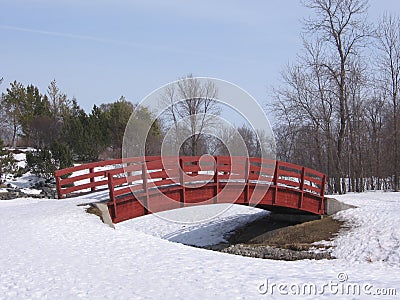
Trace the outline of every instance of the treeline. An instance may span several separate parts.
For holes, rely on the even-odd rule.
[[[70,166],[75,162],[88,162],[121,157],[123,150],[125,155],[133,156],[144,155],[160,155],[162,144],[166,155],[241,155],[260,156],[270,141],[267,136],[263,139],[263,131],[257,132],[245,125],[235,128],[220,122],[218,117],[222,110],[215,98],[218,91],[211,81],[203,82],[189,75],[169,87],[159,100],[164,109],[162,114],[155,118],[147,107],[134,105],[123,97],[112,103],[93,106],[91,112],[87,113],[80,107],[76,99],[71,99],[60,91],[55,80],[48,86],[46,93],[42,93],[33,85],[26,86],[14,80],[1,96],[0,125],[0,141],[4,142],[4,146],[13,147],[19,146],[32,147],[37,150],[26,153],[28,169],[39,176],[51,179],[55,170]],[[12,168],[12,163],[7,163],[6,156],[0,154],[0,160],[4,162],[3,173]]]
[[[329,192],[340,193],[351,191],[360,192],[365,190],[386,189],[399,190],[400,182],[400,122],[399,118],[400,74],[400,18],[387,14],[383,16],[378,24],[369,24],[365,21],[368,11],[368,0],[308,0],[304,3],[314,15],[304,22],[303,42],[304,46],[296,61],[288,66],[282,73],[282,85],[274,90],[274,100],[271,106],[277,120],[275,128],[278,158],[314,168],[328,174],[330,178],[328,184]]]
[[[90,113],[86,113],[79,105],[76,99],[71,99],[65,94],[60,91],[55,80],[49,84],[46,93],[41,93],[38,88],[33,85],[26,86],[16,81],[12,82],[1,96],[0,103],[0,141],[4,146],[13,147],[19,146],[32,147],[38,150],[32,152],[27,155],[28,164],[35,173],[50,178],[55,169],[71,166],[73,162],[89,162],[103,159],[120,157],[123,137],[126,125],[134,109],[134,104],[128,101],[123,97],[113,103],[101,104],[100,106],[94,105]],[[143,111],[142,114],[150,119],[149,111]],[[158,128],[154,128],[155,135]]]

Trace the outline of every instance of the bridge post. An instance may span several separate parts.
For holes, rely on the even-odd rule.
[[[184,207],[185,203],[185,194],[184,177],[184,163],[182,158],[180,158],[179,161],[179,179],[181,187],[180,194],[180,207]]]
[[[250,162],[248,157],[246,157],[245,164],[245,177],[244,175],[245,183],[244,198],[244,202],[248,204],[249,202],[249,178],[250,166]]]
[[[90,183],[94,183],[95,182],[95,178],[94,177],[90,177]],[[89,168],[89,172],[90,174],[94,173],[94,168]],[[94,186],[92,187],[91,188],[91,192],[94,192],[96,189],[96,187]]]
[[[320,213],[325,214],[325,197],[324,195],[326,183],[326,175],[324,174],[322,178],[321,189],[320,194],[321,198],[320,205],[320,210],[319,208]]]
[[[326,184],[326,175],[324,174],[322,179],[321,188],[320,196],[323,197],[324,197],[325,188]]]
[[[214,204],[218,202],[219,185],[218,172],[218,157],[216,156],[214,156],[214,174],[213,178],[214,184],[214,195],[213,202]]]
[[[144,215],[147,215],[148,213],[148,208],[147,210],[148,204],[148,186],[147,175],[147,171],[146,160],[144,160],[142,166],[142,186],[144,193],[144,206],[143,204],[144,211]]]
[[[133,171],[130,171],[131,172],[127,172],[127,176],[129,179],[132,175],[133,177]],[[126,164],[127,169],[129,170],[129,167],[133,165],[133,163],[129,162]],[[128,181],[127,184],[130,185],[132,184],[132,181]]]
[[[60,175],[59,177],[56,173],[55,175],[56,183],[56,187],[57,191],[58,199],[61,199],[62,197],[62,190],[60,180]]]
[[[279,161],[277,160],[275,165],[274,176],[273,181],[275,186],[274,188],[274,192],[272,198],[272,204],[273,206],[276,202],[276,201],[278,194],[278,186],[279,168]]]
[[[117,211],[116,198],[114,194],[114,189],[113,176],[109,171],[108,175],[108,179],[109,195],[110,199],[113,203],[114,216],[114,220],[117,216]]]
[[[304,188],[305,172],[305,167],[302,167],[301,171],[300,186],[300,197],[298,205],[298,208],[301,208],[303,204],[304,194]]]

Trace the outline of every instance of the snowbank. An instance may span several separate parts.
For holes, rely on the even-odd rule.
[[[336,217],[347,222],[352,229],[348,231],[344,231],[338,238],[333,241],[334,249],[333,254],[338,257],[353,262],[380,262],[395,266],[400,267],[400,220],[399,216],[400,208],[400,193],[380,192],[368,192],[360,194],[351,194],[335,197],[339,200],[358,207],[337,213]]]
[[[74,199],[55,200],[20,199],[9,201],[0,201],[0,299],[7,299],[240,299],[258,299],[288,297],[281,295],[294,293],[317,299],[334,295],[349,299],[343,290],[327,289],[330,282],[341,288],[348,284],[361,287],[361,296],[352,294],[350,298],[363,298],[370,293],[376,293],[395,288],[400,295],[399,232],[400,218],[398,218],[400,194],[392,193],[367,193],[337,197],[341,200],[360,207],[338,213],[338,217],[358,226],[349,231],[341,233],[334,243],[337,247],[335,253],[340,259],[315,261],[309,260],[291,262],[257,259],[238,256],[191,247],[173,241],[197,244],[218,240],[224,231],[229,231],[243,218],[248,220],[261,215],[259,210],[235,205],[217,219],[206,223],[190,224],[169,223],[154,216],[146,216],[119,224],[113,229],[101,223],[96,216],[85,213],[84,208],[76,204],[92,201],[88,196]],[[313,284],[321,294],[302,292],[301,287]],[[189,215],[203,212],[192,210],[181,210]],[[219,206],[208,206],[209,210]]]

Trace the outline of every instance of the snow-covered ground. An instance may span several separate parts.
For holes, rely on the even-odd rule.
[[[22,189],[22,193],[23,192],[30,195],[35,194],[40,194],[40,190],[35,189],[33,188],[37,183],[44,182],[44,179],[30,173],[31,172],[25,172],[21,177],[16,177],[11,174],[3,174],[3,180],[4,180],[3,184],[15,188]],[[12,155],[16,161],[16,165],[20,168],[26,168],[26,152],[34,150],[31,148],[22,148],[17,150],[22,153],[14,154]],[[8,150],[16,150],[11,148]],[[7,192],[6,189],[2,191]]]
[[[334,260],[307,260],[290,262],[258,259],[238,256],[191,247],[183,244],[205,245],[222,241],[222,236],[242,223],[264,215],[262,210],[234,205],[214,219],[201,223],[172,223],[153,215],[145,216],[117,224],[115,230],[101,223],[96,216],[85,213],[84,207],[76,204],[90,202],[100,196],[93,195],[72,199],[54,200],[20,199],[0,202],[0,299],[248,299],[287,298],[289,294],[308,298],[333,297],[337,299],[362,299],[369,295],[396,292],[397,296],[387,296],[383,299],[400,298],[400,193],[369,192],[361,194],[351,194],[335,197],[340,200],[359,207],[340,212],[336,216],[352,225],[351,229],[343,232],[331,243],[335,246],[333,253],[339,258]],[[194,215],[212,215],[215,209],[221,210],[220,204],[201,207],[189,208],[163,213],[163,218],[168,218],[168,214],[180,214],[189,222]]]
[[[40,190],[34,188],[36,184],[41,182],[45,182],[45,180],[44,179],[32,174],[29,172],[27,172],[20,177],[16,178],[9,174],[7,174],[6,179],[4,183],[4,185],[8,185],[13,188],[24,189],[26,189],[26,194],[30,191],[30,195],[34,193],[39,194]]]

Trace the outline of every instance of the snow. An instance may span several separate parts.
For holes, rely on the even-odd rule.
[[[35,184],[46,181],[44,179],[30,173],[31,172],[27,172],[18,177],[11,174],[3,174],[4,180],[4,185],[8,185],[12,188],[22,189],[22,192],[29,195],[35,195],[40,194],[40,190],[33,189]],[[26,166],[26,152],[32,151],[35,149],[27,147],[29,148],[20,148],[16,149],[12,148],[9,148],[10,151],[18,151],[22,153],[13,153],[13,157],[16,161],[18,168],[24,169]],[[7,193],[7,190],[2,191]]]
[[[13,154],[14,159],[17,161],[17,166],[21,168],[25,168],[26,166],[26,153],[20,153],[18,154]]]
[[[368,192],[370,193],[354,194],[343,196],[335,196],[339,200],[359,207],[337,213],[337,219],[348,220],[349,224],[353,229],[340,235],[333,243],[335,256],[346,259],[352,262],[362,261],[381,262],[400,267],[400,221],[399,217],[400,207],[400,194],[396,193],[382,192]]]
[[[232,206],[232,204],[216,204],[211,207],[207,206],[188,207],[177,210],[162,212],[156,215],[149,215],[124,222],[123,225],[117,224],[117,226],[121,226],[134,230],[140,228],[140,231],[150,235],[171,241],[201,247],[227,242],[224,236],[244,224],[245,224],[269,214],[269,212],[264,210],[250,207],[240,206]]]
[[[339,200],[359,207],[337,213],[337,217],[353,225],[351,229],[343,231],[332,243],[337,247],[332,252],[339,257],[334,260],[306,260],[290,262],[258,259],[238,256],[191,247],[183,244],[203,245],[222,241],[221,237],[242,223],[267,214],[258,209],[234,205],[227,208],[220,205],[187,208],[163,213],[161,219],[154,215],[145,216],[117,224],[115,230],[101,223],[97,217],[86,213],[80,203],[87,203],[101,196],[93,194],[71,199],[57,200],[19,199],[0,202],[0,299],[230,299],[244,299],[287,298],[284,293],[293,294],[293,290],[288,290],[287,286],[302,286],[313,283],[320,287],[331,282],[343,287],[347,283],[364,287],[360,295],[347,295],[339,290],[325,290],[323,296],[305,292],[306,298],[315,299],[336,295],[336,299],[365,298],[367,292],[378,292],[377,288],[396,289],[397,297],[400,293],[400,268],[399,229],[400,193],[368,193],[334,196]],[[180,214],[188,222],[172,223],[166,220],[169,214]],[[217,215],[216,219],[189,223],[198,215],[204,216]],[[287,285],[279,291],[278,286]],[[365,285],[372,287],[366,290]]]
[[[21,189],[21,192],[25,193],[27,195],[39,195],[41,192],[41,190],[34,189],[28,188],[25,188]]]
[[[4,148],[10,151],[16,151],[25,153],[28,152],[36,151],[36,149],[32,147],[22,147],[20,148],[6,147]]]
[[[14,188],[27,189],[34,187],[37,183],[44,182],[46,181],[44,179],[32,174],[28,172],[19,177],[15,177],[8,175],[4,184],[8,184],[12,187]]]

